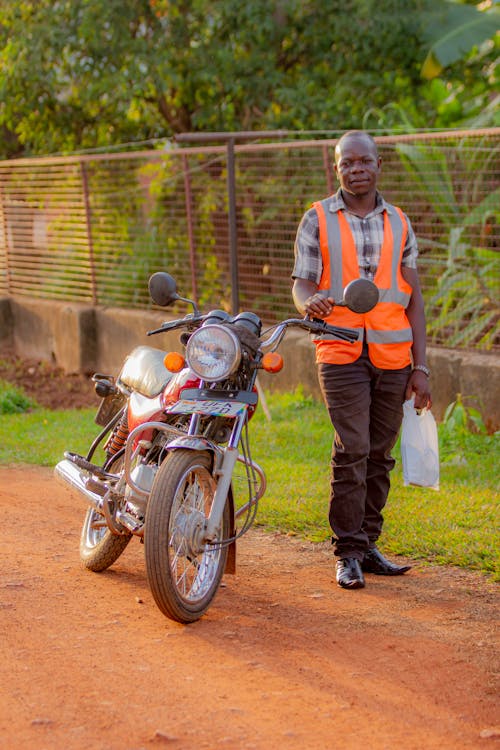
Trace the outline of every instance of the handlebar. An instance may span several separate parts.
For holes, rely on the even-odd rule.
[[[261,349],[264,351],[270,351],[273,347],[277,348],[283,337],[286,331],[290,327],[298,327],[311,333],[332,335],[339,339],[352,343],[359,339],[359,332],[354,329],[339,327],[328,324],[322,319],[306,317],[302,318],[294,318],[288,319],[278,324],[273,332],[268,339],[261,341]],[[181,319],[164,323],[158,328],[147,332],[148,336],[169,331],[185,328],[193,330],[201,325],[208,315],[196,315],[190,314]]]
[[[299,327],[311,333],[332,335],[339,339],[353,343],[359,339],[359,332],[354,329],[339,327],[328,324],[323,320],[315,318],[311,318],[307,317],[301,318],[288,319],[277,325],[276,329],[269,338],[261,343],[261,350],[267,351],[277,347],[281,341],[288,327]]]
[[[189,327],[196,328],[204,321],[207,316],[203,315],[197,315],[189,314],[182,319],[164,323],[158,328],[147,332],[148,336],[168,331],[172,331],[184,327],[191,328]]]

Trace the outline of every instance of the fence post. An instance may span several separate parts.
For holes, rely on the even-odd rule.
[[[332,195],[335,191],[332,163],[331,159],[329,157],[329,146],[325,143],[322,148],[323,154],[323,162],[326,174],[327,185],[328,195]]]
[[[234,145],[236,140],[253,140],[263,137],[287,137],[290,131],[282,130],[277,131],[244,131],[200,133],[180,133],[173,136],[177,142],[197,143],[221,140],[227,142],[227,175],[229,242],[231,273],[231,304],[233,314],[237,314],[239,310],[239,284],[237,238],[236,189],[235,176],[235,150]]]
[[[85,213],[87,239],[89,256],[90,274],[90,279],[93,305],[97,305],[98,303],[94,253],[91,222],[91,210],[90,206],[89,195],[87,171],[85,163],[82,160],[80,163],[82,180],[83,194]]]
[[[7,294],[11,294],[12,289],[11,284],[11,273],[9,257],[9,231],[6,208],[4,197],[4,191],[3,187],[0,187],[0,209],[2,217],[2,229],[4,237],[5,258],[6,266],[6,284]]]
[[[235,316],[239,311],[239,279],[238,268],[237,235],[236,200],[235,165],[234,138],[229,138],[227,142],[227,179],[228,201],[229,244],[231,268],[231,288],[232,312]]]
[[[191,270],[191,282],[193,299],[198,302],[198,297],[196,275],[196,261],[194,237],[193,227],[192,204],[191,182],[190,178],[188,161],[186,154],[182,154],[182,160],[184,176],[185,198],[186,212],[188,235],[189,250]]]

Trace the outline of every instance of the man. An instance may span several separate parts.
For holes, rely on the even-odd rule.
[[[296,307],[303,314],[326,320],[330,324],[361,329],[362,341],[352,344],[329,338],[316,340],[316,357],[320,385],[335,433],[332,452],[332,476],[329,520],[334,536],[337,584],[346,589],[362,588],[365,584],[363,572],[385,575],[401,575],[410,569],[389,562],[376,547],[383,525],[383,512],[390,486],[389,474],[395,463],[390,454],[401,426],[403,402],[415,394],[414,407],[419,410],[431,404],[426,357],[426,341],[424,307],[416,266],[417,244],[410,222],[401,210],[387,203],[376,190],[381,163],[375,140],[365,131],[350,131],[341,137],[335,148],[335,170],[341,187],[335,195],[318,202],[303,216],[296,236],[293,296]],[[372,279],[379,289],[379,301],[372,311],[362,316],[335,304],[347,283],[357,277]]]

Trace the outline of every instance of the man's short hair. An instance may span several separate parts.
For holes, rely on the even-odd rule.
[[[338,155],[340,152],[343,142],[350,137],[357,137],[364,138],[370,142],[372,146],[377,157],[378,157],[378,150],[377,145],[374,139],[367,131],[359,130],[352,130],[344,133],[340,138],[337,143],[335,147],[335,159],[337,160]]]

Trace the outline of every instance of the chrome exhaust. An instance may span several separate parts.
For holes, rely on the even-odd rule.
[[[97,493],[93,492],[86,486],[85,477],[77,466],[67,459],[64,459],[55,466],[54,472],[57,479],[68,485],[74,490],[76,490],[85,497],[88,502],[96,508],[101,510],[103,502],[103,497]],[[87,481],[91,478],[87,477]]]

